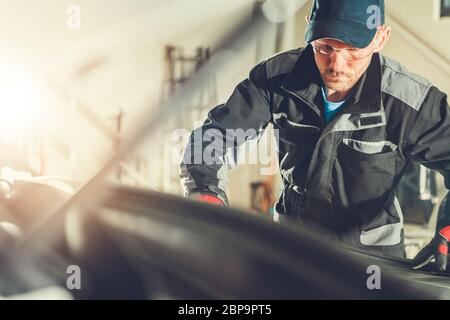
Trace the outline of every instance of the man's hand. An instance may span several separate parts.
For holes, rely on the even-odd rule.
[[[449,242],[450,238],[450,225],[441,229],[427,246],[420,251],[412,261],[412,268],[417,269],[421,268],[429,263],[434,258],[435,258],[438,271],[445,271],[447,267],[448,247]]]
[[[220,199],[219,198],[209,194],[202,194],[198,196],[197,195],[196,199],[202,202],[204,202],[216,205],[224,206],[224,202]]]

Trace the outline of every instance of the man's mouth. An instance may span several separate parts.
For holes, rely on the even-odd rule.
[[[332,82],[340,82],[344,81],[348,78],[346,74],[335,72],[329,72],[325,74],[325,80]]]
[[[346,77],[346,75],[342,73],[334,72],[330,72],[332,73],[327,73],[326,76],[335,78],[338,77]]]

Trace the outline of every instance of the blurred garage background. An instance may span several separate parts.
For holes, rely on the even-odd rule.
[[[112,181],[168,193],[183,195],[177,169],[187,134],[204,119],[209,109],[225,101],[237,83],[246,78],[250,69],[259,62],[279,52],[304,45],[305,17],[309,12],[312,1],[294,0],[281,1],[231,0],[218,2],[209,0],[18,0],[13,2],[0,0],[0,110],[1,114],[0,137],[2,175],[54,176],[87,179],[93,176],[136,129],[143,126],[151,115],[161,111],[165,101],[185,84],[196,71],[212,62],[220,49],[233,58],[233,64],[221,69],[210,68],[207,84],[182,106],[185,111],[168,117],[162,126],[132,153],[127,156],[109,177]],[[383,53],[403,63],[410,70],[428,78],[444,92],[450,92],[450,0],[386,0],[387,24],[393,27],[392,39]],[[262,214],[271,214],[271,208],[280,191],[280,176],[276,172],[276,155],[269,129],[258,147],[265,151],[257,157],[259,164],[244,164],[230,174],[229,196],[233,206]],[[419,167],[413,167],[399,190],[408,224],[406,230],[408,255],[411,256],[433,236],[433,212],[444,192],[441,177]],[[259,17],[265,17],[268,23],[240,46],[223,46],[238,37],[243,28]]]

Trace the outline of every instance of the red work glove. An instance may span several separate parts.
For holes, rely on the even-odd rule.
[[[220,199],[219,198],[212,195],[206,194],[201,194],[203,195],[199,195],[196,199],[202,202],[204,202],[216,205],[224,206],[224,202]]]
[[[412,261],[413,269],[417,269],[421,268],[426,265],[435,257],[437,267],[439,271],[445,271],[447,267],[448,248],[448,244],[450,239],[450,226],[445,226],[447,227],[442,228],[429,244],[419,252],[416,256]]]

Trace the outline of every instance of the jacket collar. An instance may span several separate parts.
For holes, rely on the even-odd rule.
[[[311,45],[308,45],[302,52],[292,70],[287,76],[282,85],[282,88],[304,100],[316,113],[321,114],[322,97],[320,90],[322,83],[321,77],[315,62],[314,55]],[[380,111],[382,107],[381,88],[381,84],[382,74],[380,57],[378,53],[375,53],[368,68],[356,85],[354,93],[342,113],[371,113]]]

